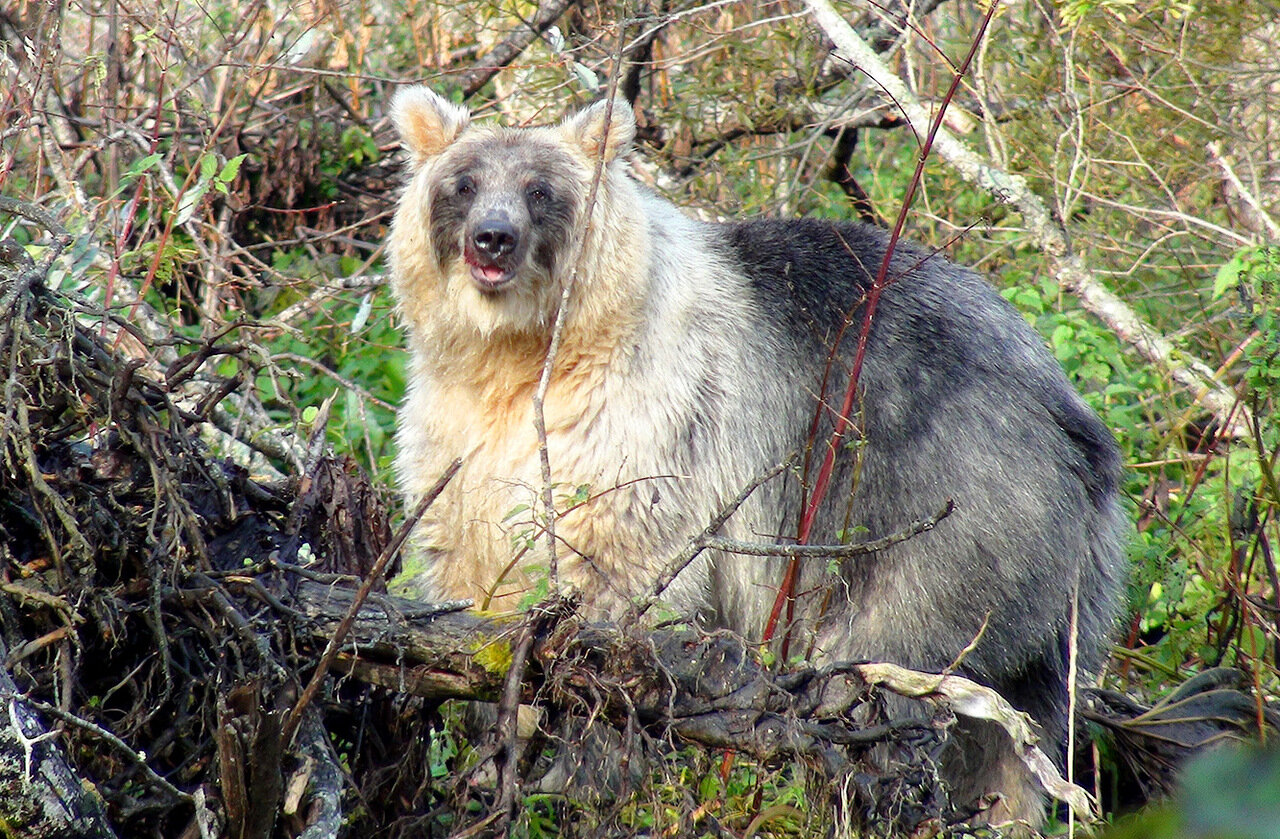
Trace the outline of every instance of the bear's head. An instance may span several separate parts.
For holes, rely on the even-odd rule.
[[[417,86],[401,90],[393,100],[391,113],[410,158],[409,181],[393,222],[390,244],[393,285],[411,328],[446,322],[453,332],[468,331],[484,339],[507,333],[526,333],[546,329],[552,319],[566,278],[573,269],[587,223],[587,211],[597,170],[607,172],[629,148],[635,132],[634,114],[624,100],[601,101],[552,126],[519,129],[473,123],[470,112],[426,88]]]

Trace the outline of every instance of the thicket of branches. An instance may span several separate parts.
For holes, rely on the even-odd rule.
[[[201,814],[234,814],[207,835],[286,835],[345,816],[351,830],[394,824],[403,836],[445,832],[500,811],[529,836],[562,827],[563,811],[533,796],[516,812],[451,784],[471,750],[425,701],[350,681],[330,681],[315,702],[299,702],[327,636],[298,634],[295,572],[362,576],[385,550],[397,522],[386,515],[393,411],[404,388],[404,358],[383,280],[382,244],[401,163],[385,111],[396,84],[423,81],[507,122],[546,121],[595,96],[612,80],[639,107],[638,172],[692,212],[739,217],[762,212],[894,220],[902,207],[926,131],[986,10],[961,1],[869,4],[804,2],[335,2],[296,6],[274,0],[21,3],[0,10],[0,240],[4,448],[0,509],[0,654],[15,683],[0,692],[39,700],[72,768],[93,780],[122,834],[199,835]],[[1150,698],[1223,665],[1240,669],[1253,698],[1211,706],[1227,728],[1260,727],[1279,691],[1280,583],[1274,552],[1280,537],[1280,65],[1280,7],[1269,1],[1070,0],[1016,3],[1004,0],[953,98],[908,215],[908,234],[984,271],[1031,320],[1124,445],[1135,535],[1132,607],[1104,686]],[[797,764],[768,770],[699,753],[674,764],[641,804],[617,804],[610,824],[680,832],[814,831],[828,802]],[[334,793],[305,813],[247,803],[288,776]],[[1136,776],[1102,745],[1102,769],[1122,779],[1098,791],[1109,809],[1131,799]],[[301,733],[296,750],[264,749],[292,713]],[[941,819],[943,811],[918,793],[906,816]]]

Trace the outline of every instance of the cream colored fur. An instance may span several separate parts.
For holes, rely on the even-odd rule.
[[[671,473],[680,464],[656,443],[696,408],[696,395],[681,385],[700,350],[688,340],[719,281],[720,267],[700,253],[698,227],[668,204],[643,193],[626,173],[620,153],[630,140],[634,119],[619,101],[609,133],[601,181],[577,261],[578,279],[545,404],[548,446],[561,516],[556,525],[561,579],[582,590],[589,615],[610,615],[651,584],[663,561],[678,549],[694,523],[713,514],[706,501],[683,504],[672,493],[699,500],[710,493],[680,488],[693,478]],[[511,131],[432,118],[436,108],[418,88],[396,100],[396,118],[416,161],[389,238],[394,288],[411,339],[410,387],[400,418],[398,472],[407,495],[420,496],[455,456],[463,459],[462,469],[417,527],[417,544],[426,563],[411,563],[401,583],[423,597],[471,597],[494,608],[513,608],[547,568],[540,528],[540,465],[531,405],[565,276],[525,275],[515,293],[492,300],[474,287],[463,264],[438,265],[428,238],[430,189],[452,153]],[[600,106],[558,126],[525,129],[529,138],[551,140],[573,159],[587,184],[595,174],[603,113]],[[662,258],[689,267],[680,274],[656,273],[642,256],[655,251],[654,234],[661,236]],[[679,591],[703,586],[695,568],[674,588],[676,604],[697,602],[701,595]],[[635,369],[632,347],[639,341],[671,349],[665,356],[645,357],[646,370]],[[730,494],[751,476],[738,472],[714,476]],[[662,313],[638,311],[635,300],[664,300]],[[682,280],[666,289],[650,289],[655,276]],[[570,504],[578,491],[593,498],[583,506]],[[466,126],[460,136],[448,137],[458,123]],[[723,307],[740,306],[725,295]],[[664,336],[639,334],[658,328]]]

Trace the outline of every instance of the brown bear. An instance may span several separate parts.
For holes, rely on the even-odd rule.
[[[627,160],[636,122],[626,102],[599,102],[555,125],[519,129],[472,122],[469,111],[420,86],[400,91],[392,110],[411,163],[389,240],[393,289],[408,332],[412,367],[398,431],[398,475],[408,499],[416,498],[459,456],[463,467],[418,527],[417,551],[400,582],[423,599],[471,597],[494,608],[512,608],[548,574],[540,500],[543,483],[532,406],[564,287],[573,279],[545,404],[546,437],[556,497],[559,577],[581,591],[587,615],[607,619],[651,587],[658,572],[749,480],[811,445],[822,455],[850,373],[863,300],[888,249],[885,232],[870,226],[816,219],[708,223],[694,219],[632,178]],[[799,616],[818,661],[882,659],[917,668],[941,670],[959,659],[959,672],[996,689],[1040,723],[1051,754],[1064,744],[1073,603],[1079,604],[1074,641],[1083,673],[1100,666],[1116,614],[1124,571],[1118,447],[1019,313],[975,274],[919,247],[899,244],[871,323],[852,424],[808,541],[825,544],[883,538],[953,502],[956,510],[933,530],[869,556],[838,563],[812,559],[801,566]],[[665,591],[665,605],[693,622],[760,637],[786,561],[707,551]],[[1042,797],[1000,734],[971,723],[943,767],[958,803],[1002,794],[986,818],[1041,820]],[[792,540],[813,477],[795,468],[760,486],[728,520],[721,534],[754,543]]]

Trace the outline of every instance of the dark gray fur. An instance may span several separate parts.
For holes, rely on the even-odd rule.
[[[980,644],[960,662],[959,671],[995,688],[1042,724],[1049,744],[1064,742],[1068,633],[1074,586],[1078,588],[1078,647],[1082,672],[1097,670],[1113,629],[1124,573],[1122,520],[1116,501],[1121,462],[1113,437],[1070,385],[1058,365],[1018,312],[975,274],[905,242],[896,247],[888,286],[875,312],[853,420],[862,460],[855,480],[853,455],[843,456],[811,542],[832,544],[851,523],[861,539],[881,538],[937,511],[950,499],[957,509],[934,530],[872,556],[843,564],[839,576],[845,595],[834,598],[816,633],[826,658],[885,659],[928,670],[948,667],[987,622]],[[708,237],[747,280],[762,317],[757,340],[776,349],[778,369],[806,371],[793,379],[789,445],[804,446],[829,350],[847,315],[851,315],[829,382],[815,465],[843,396],[862,321],[860,302],[883,258],[888,236],[877,228],[815,220],[753,222],[710,227]],[[797,500],[782,507],[778,533],[795,535],[798,494],[795,485],[785,492]],[[826,569],[811,561],[799,591],[821,586]],[[718,623],[738,623],[726,612],[740,607],[722,603]]]

